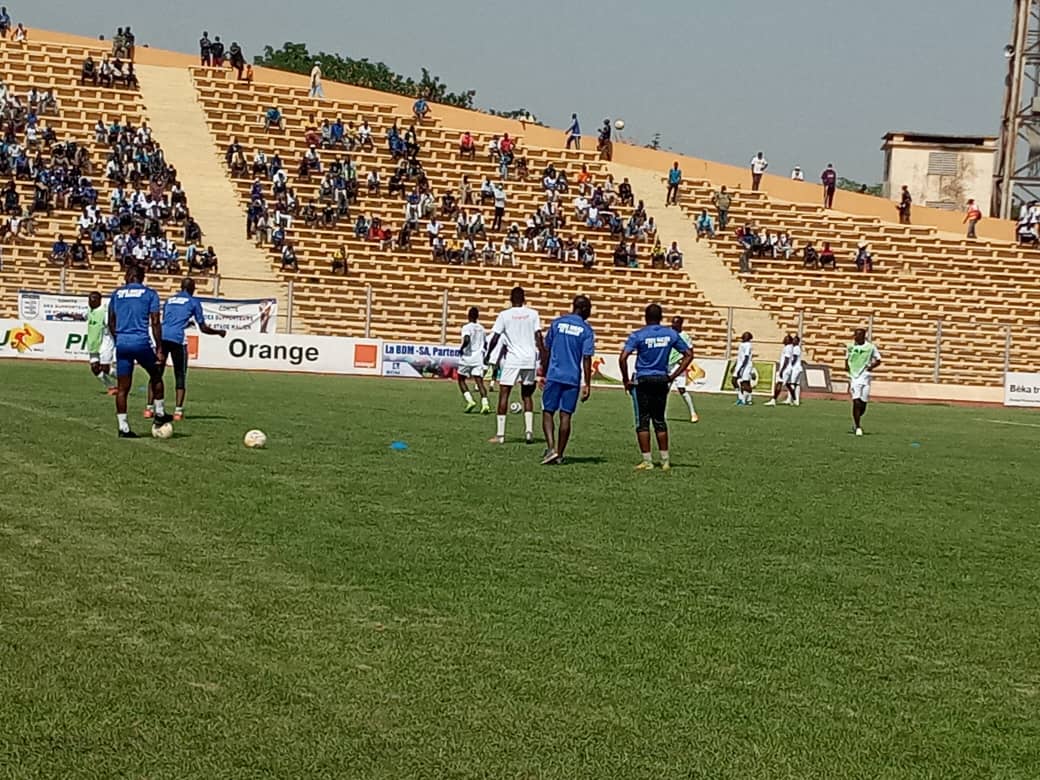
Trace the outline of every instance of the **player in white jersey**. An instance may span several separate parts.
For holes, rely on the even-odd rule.
[[[458,372],[458,384],[466,403],[465,413],[471,413],[478,407],[468,386],[468,379],[473,377],[481,399],[481,414],[491,414],[484,378],[485,371],[484,356],[486,345],[486,331],[479,321],[479,308],[471,307],[468,312],[468,323],[461,328],[461,345]]]
[[[686,404],[690,414],[690,423],[696,423],[700,420],[694,405],[692,395],[687,388],[687,372],[682,372],[672,383],[672,387],[676,390]],[[670,324],[672,328],[680,337],[687,347],[692,348],[692,342],[688,335],[683,332],[684,318],[680,316],[675,316]],[[669,367],[673,369],[681,362],[684,355],[673,349],[669,359]]]
[[[504,442],[509,400],[513,385],[520,384],[525,423],[525,439],[528,444],[533,443],[533,396],[536,388],[538,359],[543,349],[542,337],[539,314],[525,304],[526,299],[523,287],[514,287],[510,296],[512,307],[500,313],[492,329],[492,337],[486,354],[490,356],[498,346],[500,342],[504,342],[506,352],[501,362],[502,370],[499,385],[496,434],[489,442],[500,444]]]
[[[793,340],[791,334],[785,334],[782,343],[783,344],[774,385],[772,397],[766,402],[765,406],[775,406],[783,389],[788,386],[791,366]],[[790,404],[790,397],[786,403]]]
[[[861,418],[865,414],[868,402],[873,370],[881,364],[881,356],[875,345],[866,339],[866,332],[863,328],[855,330],[853,343],[847,346],[846,365],[849,375],[852,404],[852,413],[856,436],[862,436]]]
[[[752,405],[752,392],[754,372],[752,334],[748,332],[743,332],[733,369],[732,382],[737,391],[737,397],[736,406],[747,406]]]
[[[791,360],[787,382],[788,396],[786,403],[796,406],[800,405],[800,379],[803,371],[802,358],[802,349],[800,336],[795,335],[792,340],[791,351]]]

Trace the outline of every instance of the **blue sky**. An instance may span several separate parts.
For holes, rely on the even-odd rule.
[[[997,134],[1006,64],[1001,51],[1010,36],[1011,0],[870,0],[799,0],[795,3],[760,0],[644,0],[602,0],[596,4],[545,0],[397,0],[393,3],[320,0],[274,4],[242,0],[158,2],[151,0],[106,0],[100,3],[37,0],[8,6],[14,19],[38,27],[109,37],[117,25],[132,24],[141,44],[194,52],[202,29],[240,43],[250,58],[267,43],[306,42],[312,49],[383,61],[400,72],[415,74],[425,65],[454,90],[476,89],[478,106],[500,109],[527,108],[548,125],[565,126],[573,110],[589,131],[604,117],[625,118],[628,133],[642,143],[660,131],[663,145],[697,156],[743,165],[761,148],[779,173],[798,163],[813,177],[830,161],[848,177],[873,183],[881,179],[880,135],[889,130]]]

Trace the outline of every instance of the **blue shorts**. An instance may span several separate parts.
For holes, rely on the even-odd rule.
[[[574,414],[578,404],[580,393],[580,386],[564,384],[547,380],[544,386],[542,394],[542,403],[543,411],[553,413],[559,411],[569,414]]]
[[[149,344],[133,344],[125,346],[116,344],[116,376],[120,377],[132,375],[135,363],[140,365],[153,379],[157,374],[161,375],[161,369],[157,363],[154,348]]]

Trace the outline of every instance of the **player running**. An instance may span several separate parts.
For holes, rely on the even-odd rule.
[[[518,286],[512,289],[510,296],[512,306],[499,314],[492,330],[492,338],[487,350],[487,357],[494,353],[500,342],[504,342],[505,355],[501,362],[502,367],[499,385],[496,434],[489,443],[504,444],[506,423],[512,386],[520,383],[525,422],[525,439],[527,444],[533,444],[533,397],[536,387],[538,357],[543,348],[540,320],[537,312],[525,305],[526,298],[523,288]]]
[[[153,424],[158,427],[173,420],[165,413],[164,402],[162,335],[160,319],[160,303],[158,293],[144,285],[145,269],[136,265],[126,271],[126,283],[111,294],[108,315],[109,332],[113,334],[116,351],[117,392],[115,398],[118,426],[118,437],[123,438],[139,438],[129,427],[127,415],[127,397],[132,385],[133,369],[136,362],[149,374],[150,384],[155,400],[155,413]]]
[[[194,295],[196,288],[195,281],[190,277],[182,280],[180,292],[166,300],[163,310],[162,339],[163,357],[160,363],[164,372],[167,356],[172,360],[175,380],[175,406],[173,421],[183,420],[186,389],[186,375],[188,362],[186,329],[193,320],[200,332],[207,335],[226,336],[226,330],[212,328],[206,324],[202,304]],[[144,413],[145,418],[151,418],[154,413],[152,395],[149,391],[148,403]]]
[[[687,372],[678,375],[672,385],[686,404],[689,410],[691,423],[697,423],[700,419],[695,409],[691,393],[687,391]],[[671,327],[680,337],[684,344],[692,349],[692,343],[689,337],[683,332],[684,318],[676,315],[672,320]],[[671,371],[682,360],[682,353],[674,350],[670,354],[669,365]]]
[[[788,391],[788,398],[787,402],[794,406],[800,406],[800,379],[803,371],[802,358],[802,349],[800,336],[795,335],[792,340],[792,344],[791,361],[787,385]]]
[[[849,375],[852,400],[852,413],[856,436],[862,436],[861,418],[865,414],[869,399],[870,385],[872,377],[871,372],[881,364],[881,356],[875,345],[866,339],[866,330],[861,328],[854,331],[854,341],[847,346],[846,365]]]
[[[734,366],[732,378],[733,385],[737,390],[736,406],[752,406],[752,385],[754,372],[752,334],[748,332],[744,332],[741,337],[741,342],[738,348],[737,356]]]
[[[778,365],[778,370],[772,396],[765,406],[776,406],[782,390],[789,386],[789,382],[793,347],[793,337],[789,334],[785,334],[782,343],[783,345]],[[791,400],[790,395],[785,403],[790,404]]]
[[[645,310],[645,326],[629,335],[619,357],[619,366],[625,389],[632,394],[636,413],[636,432],[642,460],[635,470],[653,470],[650,430],[651,422],[655,431],[663,470],[670,470],[669,440],[665,414],[670,384],[681,374],[685,373],[693,359],[693,351],[674,330],[662,325],[663,312],[659,304],[649,304]],[[683,357],[677,366],[669,372],[669,361],[672,350],[679,351]],[[630,381],[628,361],[634,353],[636,358],[634,381]]]
[[[481,414],[491,414],[484,378],[485,371],[484,356],[487,338],[485,329],[479,322],[479,308],[471,307],[468,312],[468,323],[461,328],[462,338],[458,371],[458,384],[466,403],[465,414],[475,410],[477,405],[468,387],[468,378],[473,377],[481,398]]]
[[[592,359],[595,353],[595,339],[593,329],[587,323],[592,308],[590,299],[582,294],[573,299],[572,313],[560,317],[552,322],[545,337],[541,360],[545,382],[542,395],[543,415],[543,430],[547,446],[541,465],[562,464],[571,432],[571,419],[577,408],[579,395],[582,402],[587,401],[591,393]],[[556,439],[555,416],[559,412],[559,437]]]
[[[88,297],[89,312],[87,318],[87,349],[90,368],[92,373],[102,384],[109,395],[116,395],[116,380],[110,375],[111,366],[115,359],[115,345],[108,327],[108,310],[102,307],[102,297],[99,292],[91,292]]]

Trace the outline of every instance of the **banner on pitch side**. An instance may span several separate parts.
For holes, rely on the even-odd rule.
[[[1004,405],[1018,407],[1040,407],[1040,372],[1008,372],[1005,377],[1004,398]]]
[[[86,322],[50,321],[29,321],[18,319],[0,319],[0,357],[60,360],[86,360],[88,356],[86,349]]]
[[[405,342],[383,342],[382,351],[382,376],[417,378],[452,379],[457,376],[460,356],[460,349],[456,347]]]
[[[276,331],[278,305],[276,299],[229,299],[198,296],[209,327],[231,331],[251,331],[261,333],[272,333]],[[61,322],[85,322],[89,311],[86,294],[64,294],[21,290],[18,295],[19,317],[26,322],[52,321]],[[102,297],[102,305],[108,306],[108,295]]]
[[[702,359],[696,358],[687,371],[687,389],[692,392],[719,392],[730,389],[723,386],[727,364],[726,360],[716,359]],[[593,359],[593,384],[605,386],[618,386],[621,382],[621,378],[617,354],[596,354]],[[630,372],[634,371],[634,358],[630,365]]]
[[[379,375],[381,371],[382,341],[377,339],[359,339],[343,337],[256,333],[249,331],[228,333],[227,338],[200,336],[195,344],[189,336],[189,354],[193,356],[194,365],[201,367],[288,372],[304,372],[349,375]]]

